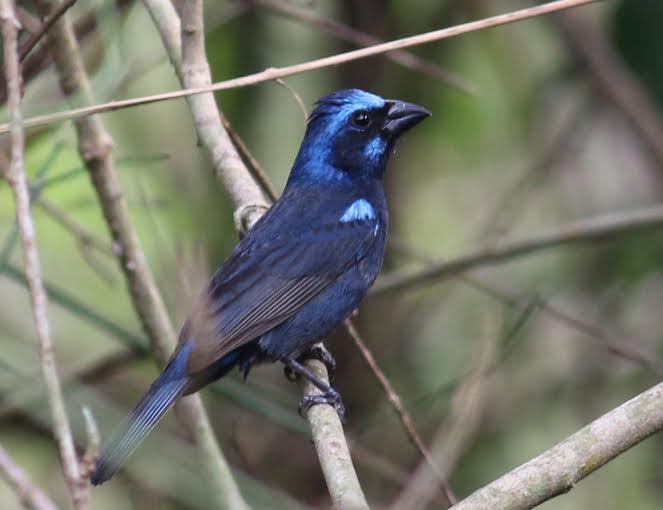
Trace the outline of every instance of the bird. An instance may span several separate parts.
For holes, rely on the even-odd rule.
[[[170,360],[128,417],[109,438],[90,478],[92,485],[99,485],[112,477],[138,445],[181,396],[192,394],[238,367],[246,377],[255,364],[280,361],[290,373],[307,379],[320,389],[323,394],[304,397],[299,411],[321,403],[333,405],[343,420],[345,412],[339,393],[304,366],[301,358],[326,337],[356,309],[377,277],[384,257],[388,225],[388,211],[382,179],[389,159],[400,136],[432,114],[426,108],[405,101],[386,99],[361,89],[345,89],[334,92],[319,100],[308,118],[304,137],[281,196],[247,233],[215,273],[185,322]],[[324,351],[313,349],[311,354],[333,364],[333,359]]]

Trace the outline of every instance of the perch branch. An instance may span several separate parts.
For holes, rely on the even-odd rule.
[[[166,363],[175,345],[176,336],[165,306],[148,265],[137,235],[130,220],[128,207],[124,198],[112,154],[112,140],[98,115],[79,119],[75,124],[79,143],[79,152],[86,165],[111,234],[113,246],[125,276],[134,307],[151,344],[151,348],[161,365]],[[199,396],[179,400],[176,406],[178,415],[197,445],[202,465],[207,472],[207,476],[220,503],[226,501],[221,507],[242,508],[242,500],[230,471],[214,437]],[[54,26],[49,35],[53,57],[59,74],[61,88],[67,97],[79,93],[89,105],[94,102],[90,84],[70,20],[66,14]],[[58,5],[48,0],[39,0],[37,4],[43,16],[48,16]]]
[[[0,446],[0,477],[4,478],[7,484],[16,495],[20,502],[26,509],[37,510],[57,510],[56,506],[50,499],[42,489],[35,485],[22,468],[16,464],[2,446]]]
[[[663,383],[660,383],[599,418],[547,451],[473,493],[452,508],[456,510],[493,510],[497,508],[507,508],[511,510],[529,509],[571,490],[575,484],[614,458],[663,428]]]
[[[307,62],[279,68],[270,68],[260,72],[199,87],[130,99],[114,101],[72,109],[66,111],[30,117],[23,122],[26,128],[78,118],[98,113],[113,111],[119,109],[218,91],[250,86],[273,80],[341,64],[431,42],[449,38],[476,31],[516,22],[562,10],[590,4],[601,0],[558,0],[552,2],[442,29],[347,52]],[[0,124],[0,134],[8,132],[9,124]]]
[[[334,408],[328,405],[317,405],[309,408],[306,415],[310,425],[314,444],[333,503],[335,508],[358,510],[369,508],[355,471],[349,449],[344,434],[343,427]],[[315,360],[307,360],[306,365],[322,382],[329,384],[327,369],[322,362]],[[303,395],[318,395],[322,392],[308,380],[302,379],[301,383]]]
[[[40,366],[46,387],[56,440],[66,480],[74,508],[78,510],[87,507],[87,490],[81,483],[79,466],[59,379],[48,317],[48,304],[41,276],[41,269],[33,221],[30,209],[30,194],[24,167],[24,147],[25,143],[20,106],[21,99],[20,82],[20,66],[17,50],[18,23],[11,0],[0,0],[0,22],[2,26],[2,34],[9,108],[11,121],[11,160],[6,176],[14,197],[17,224],[23,250],[23,258],[37,337]]]

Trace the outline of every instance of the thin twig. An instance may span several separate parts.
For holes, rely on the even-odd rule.
[[[94,114],[201,94],[256,85],[260,83],[337,65],[402,49],[445,39],[476,31],[512,23],[562,10],[581,6],[600,1],[601,0],[558,0],[552,2],[450,27],[389,42],[294,65],[278,68],[270,68],[260,72],[199,87],[130,99],[114,101],[72,109],[63,112],[34,116],[25,120],[24,124],[26,128],[83,117]],[[0,134],[8,132],[9,124],[0,124]]]
[[[304,122],[306,122],[308,118],[308,111],[299,93],[295,89],[295,88],[289,85],[285,80],[279,78],[273,81],[285,88],[293,97],[303,115]]]
[[[596,420],[545,452],[475,492],[453,507],[454,510],[491,510],[502,508],[513,510],[530,509],[561,494],[568,492],[581,480],[608,462],[663,428],[663,382],[642,393]]]
[[[494,247],[467,254],[444,262],[439,262],[419,271],[397,271],[381,278],[372,289],[371,294],[375,295],[415,288],[435,280],[456,275],[477,267],[499,263],[524,255],[567,244],[593,242],[629,233],[633,233],[648,229],[655,229],[663,226],[663,204],[627,212],[606,214],[570,223],[533,236],[520,239],[506,239],[498,242]]]
[[[389,401],[399,417],[408,437],[419,451],[432,472],[434,473],[442,486],[445,496],[450,504],[455,504],[457,499],[447,479],[437,465],[431,453],[418,433],[411,417],[405,408],[400,397],[391,384],[389,380],[380,368],[371,352],[365,344],[350,319],[347,319],[344,324],[345,328],[357,347],[366,363],[382,387]]]
[[[301,8],[290,2],[279,0],[246,0],[250,4],[256,4],[274,13],[299,21],[306,23],[331,35],[359,47],[366,47],[384,43],[384,41],[379,38],[355,29],[336,20],[318,15],[310,9]],[[438,80],[466,94],[478,95],[478,87],[458,75],[442,68],[433,62],[427,61],[410,52],[398,50],[384,56],[396,63],[416,72],[425,74]]]
[[[50,331],[47,299],[41,278],[41,269],[30,205],[30,194],[24,167],[24,135],[20,105],[21,100],[20,81],[20,65],[17,52],[17,40],[18,24],[11,0],[0,0],[0,19],[2,30],[9,107],[11,122],[11,163],[6,175],[14,196],[17,222],[23,250],[24,263],[38,343],[40,365],[47,391],[55,435],[66,480],[74,508],[78,510],[86,508],[88,491],[80,485],[80,469],[74,446],[71,430],[61,389]]]
[[[19,51],[19,58],[21,62],[25,59],[30,52],[44,36],[49,30],[66,12],[70,8],[75,4],[77,0],[66,0],[59,4],[58,6],[53,12],[42,24],[38,31],[31,36],[21,47]]]
[[[26,509],[35,510],[57,510],[56,506],[42,489],[34,484],[27,474],[21,467],[17,465],[2,446],[0,446],[0,475],[16,495],[21,503]]]
[[[263,191],[271,201],[275,201],[278,197],[278,192],[256,159],[251,153],[246,144],[225,116],[222,119],[223,126],[252,176],[257,182]]]

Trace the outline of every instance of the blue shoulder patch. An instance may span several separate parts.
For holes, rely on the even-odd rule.
[[[342,222],[349,222],[361,220],[372,220],[376,218],[374,209],[368,201],[362,198],[355,201],[346,209],[340,220]]]

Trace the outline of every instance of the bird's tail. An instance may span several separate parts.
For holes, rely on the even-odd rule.
[[[126,460],[138,445],[183,393],[190,382],[190,378],[183,374],[176,378],[169,368],[174,368],[171,364],[154,382],[146,394],[140,401],[126,421],[115,431],[105,446],[91,479],[92,485],[99,485],[110,479]]]

